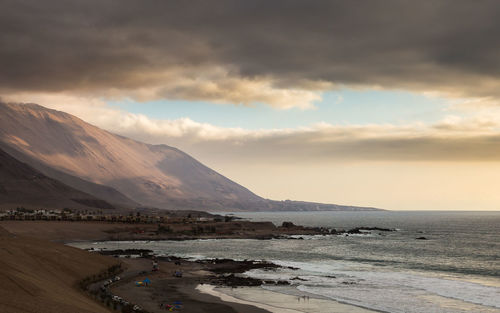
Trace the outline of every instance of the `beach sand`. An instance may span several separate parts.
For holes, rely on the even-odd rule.
[[[160,262],[160,271],[152,273],[133,275],[130,274],[140,273],[145,270],[151,270],[151,260],[143,259],[123,259],[129,269],[123,274],[127,277],[111,288],[112,293],[121,297],[132,303],[136,303],[149,312],[167,312],[159,307],[161,303],[168,304],[172,304],[177,301],[181,302],[183,306],[182,312],[199,313],[268,313],[268,311],[252,305],[223,301],[219,297],[199,292],[196,288],[207,276],[212,274],[204,270],[202,265],[194,262],[182,262],[181,265],[177,265],[173,262]],[[147,276],[152,282],[148,287],[139,287],[135,286],[135,281],[144,280]],[[173,277],[173,273],[177,270],[181,270],[184,273],[182,278]]]
[[[55,243],[51,243],[45,240],[65,241],[105,239],[110,225],[104,224],[25,222],[5,222],[0,225],[5,225],[13,233],[3,232],[4,248],[3,263],[12,261],[15,266],[26,266],[22,271],[33,272],[30,279],[38,276],[33,296],[31,290],[8,293],[11,297],[3,297],[2,305],[20,305],[15,309],[11,306],[7,312],[17,312],[27,306],[21,303],[31,303],[43,312],[57,306],[57,312],[91,312],[108,311],[99,303],[95,302],[74,287],[77,281],[85,276],[97,273],[103,266],[121,261],[126,264],[126,272],[121,275],[123,279],[111,287],[111,291],[131,303],[137,304],[149,312],[166,312],[160,308],[160,304],[172,304],[177,301],[183,302],[183,312],[198,313],[206,312],[229,313],[264,313],[269,312],[292,313],[300,312],[329,313],[365,313],[370,311],[328,300],[310,298],[306,302],[296,296],[273,292],[260,287],[225,287],[223,280],[214,279],[215,274],[210,270],[215,270],[220,274],[241,273],[246,271],[245,265],[232,261],[216,264],[182,261],[180,265],[165,261],[160,261],[160,272],[151,272],[152,264],[150,259],[140,258],[124,258],[116,259],[110,256],[103,256]],[[52,278],[60,279],[61,273],[68,275],[68,267],[72,270],[70,279],[65,277],[64,284],[53,283]],[[136,287],[135,282],[147,277],[153,282],[149,287]],[[12,255],[14,246],[22,243],[26,249],[19,249],[19,256]],[[175,270],[182,270],[183,278],[172,277]],[[19,288],[25,288],[33,282],[26,283],[24,276]],[[4,266],[7,275],[13,275],[13,271]],[[11,291],[10,282],[5,281],[3,285]],[[36,271],[41,264],[45,267],[44,271]],[[42,264],[50,259],[50,267]],[[18,258],[27,262],[15,262]],[[19,276],[13,280],[21,281]],[[64,292],[58,290],[65,287]]]
[[[238,287],[234,288],[221,285],[216,286],[209,283],[214,274],[208,270],[213,267],[213,265],[181,260],[181,265],[177,265],[173,262],[159,262],[161,271],[138,274],[143,271],[151,271],[151,260],[138,258],[140,259],[123,259],[129,270],[124,274],[130,277],[123,279],[111,289],[112,293],[138,305],[151,312],[166,312],[160,308],[160,303],[171,304],[179,300],[183,305],[183,311],[193,313],[231,312],[250,313],[262,313],[266,312],[281,313],[296,313],[300,312],[323,313],[368,313],[373,311],[337,302],[332,300],[301,297],[294,295],[289,295],[271,291],[258,286],[254,287]],[[152,283],[147,287],[136,287],[134,282],[143,280],[147,277]],[[184,273],[182,278],[172,277],[175,270],[180,270]]]
[[[309,297],[289,295],[271,291],[258,287],[241,287],[237,288],[221,287],[206,285],[199,285],[196,290],[218,297],[227,302],[234,302],[252,305],[265,309],[273,313],[298,313],[302,312],[319,313],[371,313],[376,311],[369,310],[354,306],[341,303],[331,300],[311,298]]]

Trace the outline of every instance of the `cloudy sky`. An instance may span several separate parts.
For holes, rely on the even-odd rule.
[[[348,1],[246,1],[84,0],[78,1],[0,0],[0,96],[3,101],[37,103],[74,114],[91,123],[111,131],[150,143],[164,143],[181,148],[209,166],[265,197],[372,206],[390,209],[500,210],[500,18],[500,2],[447,0],[423,1],[358,0]]]

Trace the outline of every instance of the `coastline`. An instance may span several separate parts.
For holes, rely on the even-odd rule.
[[[304,312],[325,313],[331,313],[332,311],[338,313],[370,313],[381,312],[363,308],[329,299],[323,299],[307,297],[299,297],[292,295],[272,291],[261,288],[243,287],[234,289],[232,288],[206,285],[199,285],[196,289],[204,293],[216,296],[227,302],[234,302],[254,305],[267,310],[272,313],[300,313]]]
[[[224,305],[223,312],[235,310],[227,301],[241,305],[240,300],[282,307],[281,303],[292,304],[303,302],[298,297],[309,296],[311,304],[317,300],[335,300],[350,306],[335,310],[339,312],[358,311],[363,307],[378,312],[396,312],[403,307],[413,313],[429,312],[435,310],[449,313],[464,312],[498,312],[498,279],[494,275],[498,269],[493,263],[488,267],[477,261],[495,258],[497,253],[483,248],[499,243],[491,240],[483,243],[469,225],[471,219],[459,217],[458,224],[447,225],[448,215],[440,219],[443,223],[430,227],[427,221],[435,219],[433,215],[425,218],[408,221],[405,215],[383,223],[378,222],[381,216],[369,216],[345,222],[334,215],[328,220],[321,216],[308,220],[308,225],[337,226],[345,224],[352,229],[356,229],[356,224],[399,228],[391,234],[382,233],[376,227],[371,235],[319,236],[292,236],[302,240],[208,240],[202,239],[189,242],[177,241],[133,240],[102,243],[103,238],[84,242],[76,241],[73,246],[111,256],[130,264],[143,262],[145,271],[142,276],[137,271],[137,280],[147,277],[154,283],[147,288],[138,288],[132,283],[117,291],[119,295],[123,291],[129,292],[132,298],[142,293],[143,297],[137,298],[139,304],[150,303],[154,312],[162,301],[189,301],[206,310],[215,305]],[[58,222],[30,222],[4,222],[14,228],[22,225],[20,232],[28,231],[39,237],[60,237],[69,228]],[[420,255],[437,257],[440,261],[454,262],[445,251],[453,250],[442,244],[450,241],[459,247],[467,248],[471,245],[483,247],[480,259],[473,252],[462,254],[474,263],[461,264],[457,261],[445,267]],[[270,260],[283,267],[275,269],[237,269],[247,260]],[[146,254],[156,254],[161,263],[161,273],[151,275],[151,257]],[[213,291],[223,293],[224,303],[219,294],[201,293],[195,288],[201,284],[216,286]],[[182,279],[172,277],[177,259],[181,261],[184,275]],[[399,263],[392,264],[404,253],[409,253],[416,264]],[[89,228],[90,223],[75,223],[75,234]],[[210,274],[215,263],[227,268],[232,263],[232,268]],[[289,306],[289,309],[316,313],[322,310]],[[496,229],[485,227],[485,231],[492,239],[497,236]],[[244,276],[251,277],[244,283],[229,277],[234,273],[235,277]],[[476,225],[491,225],[489,218],[482,218]],[[264,282],[263,287],[255,287],[251,279]],[[416,239],[423,234],[430,239],[426,241]],[[491,278],[488,284],[481,282],[483,277]],[[290,286],[276,283],[281,280],[289,282]],[[291,219],[288,215],[283,215],[282,222]],[[74,241],[72,236],[68,236],[66,241]],[[153,302],[150,296],[156,294],[156,298]],[[160,299],[160,295],[173,297]],[[61,233],[57,226],[64,226]],[[325,306],[336,307],[329,302]],[[139,259],[141,253],[147,258]],[[300,224],[299,219],[291,220]],[[219,276],[228,276],[225,280]],[[427,265],[428,271],[422,268]],[[181,257],[189,258],[190,262]]]
[[[151,260],[142,258],[135,259],[123,259],[128,268],[124,275],[133,274],[111,286],[110,289],[111,293],[138,305],[146,311],[153,313],[166,311],[159,306],[162,304],[172,304],[177,302],[182,303],[182,311],[193,313],[218,313],[222,312],[233,313],[272,313],[269,311],[250,304],[226,301],[216,296],[200,292],[196,287],[214,275],[202,269],[201,265],[194,262],[182,261],[180,265],[176,265],[175,262],[159,262],[160,270],[156,272],[147,271],[151,266]],[[134,281],[143,281],[146,277],[151,281],[150,285],[142,287],[137,287]],[[184,273],[182,277],[174,277],[171,273],[180,270]]]
[[[13,233],[20,235],[35,237],[46,240],[64,243],[94,241],[157,241],[168,240],[179,241],[203,239],[257,239],[261,240],[285,238],[290,235],[316,235],[329,234],[328,230],[324,228],[305,227],[294,225],[279,228],[270,222],[264,222],[236,221],[211,223],[199,222],[188,222],[169,224],[139,224],[96,222],[46,221],[0,221],[0,226]],[[199,232],[200,228],[209,232]],[[166,228],[167,231],[161,230]]]
[[[254,301],[248,301],[240,299],[223,292],[216,290],[217,287],[212,285],[208,285],[198,285],[195,289],[199,292],[217,297],[226,302],[237,303],[252,305],[256,307],[261,308],[269,312],[274,313],[299,313],[303,311],[300,311],[279,307],[277,307],[262,303]]]
[[[137,275],[132,275],[111,287],[112,294],[121,297],[139,305],[149,312],[164,312],[159,305],[167,303],[181,302],[185,311],[196,313],[236,312],[241,313],[304,313],[308,312],[321,313],[329,313],[333,310],[338,313],[372,313],[377,311],[365,309],[357,306],[342,303],[329,299],[312,298],[304,292],[300,296],[281,293],[263,288],[260,284],[253,285],[254,278],[236,278],[238,274],[245,272],[253,261],[218,260],[190,261],[183,259],[173,259],[169,261],[158,261],[160,270],[156,272],[145,271],[151,268],[151,260],[146,258],[122,258],[130,273],[137,273]],[[146,287],[136,287],[134,282],[144,280],[147,277],[152,283]],[[178,278],[171,275],[176,271],[182,271],[182,277]],[[265,268],[267,263],[262,263]],[[278,287],[280,282],[275,282]]]
[[[308,227],[294,224],[290,222],[283,222],[281,226],[276,226],[270,222],[235,221],[210,223],[200,222],[192,222],[153,224],[140,224],[75,221],[27,221],[5,220],[0,222],[0,226],[10,232],[20,235],[35,237],[46,240],[63,243],[95,241],[162,241],[166,240],[175,241],[182,241],[206,239],[254,239],[259,240],[282,239],[304,239],[303,236],[348,235],[357,235],[367,231],[392,232],[397,231],[394,229],[373,227],[355,227],[348,230],[323,227]]]
[[[152,307],[146,312],[166,312],[159,309],[159,302],[151,302],[147,291],[164,291],[170,287],[177,291],[178,299],[190,306],[188,312],[197,313],[269,313],[268,311],[249,305],[227,302],[213,296],[200,293],[195,288],[210,272],[200,272],[195,268],[181,280],[172,277],[172,272],[177,266],[172,262],[161,262],[161,272],[151,273],[151,260],[143,258],[134,259],[116,258],[95,253],[39,238],[34,234],[27,236],[7,231],[0,225],[0,241],[3,247],[0,252],[2,266],[0,283],[2,294],[0,301],[0,312],[37,312],[44,313],[55,312],[66,313],[110,312],[108,308],[114,305],[110,298],[99,301],[97,294],[78,288],[81,281],[88,277],[94,277],[113,264],[124,264],[125,271],[121,274],[125,288],[132,297],[124,296],[127,301],[143,307],[149,303]],[[152,288],[141,288],[135,287],[134,281],[149,276],[154,283]],[[102,285],[104,281],[90,284],[96,292]],[[190,267],[190,263],[183,262],[182,269]],[[39,237],[44,237],[48,234],[38,233]],[[40,265],[45,270],[39,271]],[[157,298],[160,302],[166,299]],[[110,289],[120,288],[114,286]],[[174,295],[169,292],[169,297]]]
[[[172,261],[160,261],[161,271],[151,274],[151,260],[146,258],[119,258],[128,266],[128,281],[122,281],[112,288],[113,293],[133,303],[138,304],[149,312],[163,312],[157,309],[164,300],[157,296],[163,294],[176,295],[190,307],[189,312],[226,312],[255,313],[278,312],[312,312],[303,307],[297,308],[285,308],[286,304],[296,297],[279,294],[284,303],[271,306],[266,303],[271,299],[264,297],[257,301],[251,301],[240,299],[242,295],[230,294],[220,287],[227,286],[235,287],[248,286],[259,286],[265,282],[234,276],[252,268],[248,262],[240,265],[241,261],[223,260],[222,267],[230,265],[227,269],[220,270],[211,266],[200,261],[189,261],[183,260],[181,268],[185,273],[182,279],[172,279],[172,275],[177,268]],[[138,225],[95,223],[91,222],[3,221],[0,226],[17,235],[32,237],[56,243],[120,240],[182,240],[205,239],[270,239],[283,234],[291,234],[298,233],[298,235],[310,233],[311,229],[304,229],[293,225],[270,235],[259,232],[249,233],[237,233],[231,236],[190,236],[159,238],[146,238],[130,233],[130,229],[139,226],[151,229],[157,225]],[[138,289],[131,280],[140,280],[146,278],[145,274],[155,282],[150,288]],[[359,311],[356,306],[345,305],[339,312],[353,313],[373,311]],[[109,237],[110,231],[117,230],[128,232],[127,236],[121,238]],[[206,288],[196,288],[203,284],[213,284],[219,289],[210,291]],[[270,293],[259,287],[252,287],[253,292]],[[330,300],[329,305],[336,304],[336,308],[341,304]],[[274,293],[273,299],[278,298],[278,293]],[[315,304],[317,299],[312,299],[310,303]],[[280,266],[269,263],[265,266]],[[112,259],[111,255],[101,257]],[[315,235],[317,230],[311,230]],[[225,278],[222,273],[229,276]]]

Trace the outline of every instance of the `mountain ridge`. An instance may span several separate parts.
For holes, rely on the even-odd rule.
[[[0,102],[0,143],[2,147],[12,150],[16,157],[48,175],[58,176],[61,181],[77,189],[83,187],[74,182],[79,179],[95,185],[107,186],[135,203],[144,206],[168,209],[229,210],[240,211],[285,210],[289,209],[298,210],[334,210],[347,209],[372,210],[373,208],[354,207],[294,201],[275,201],[262,198],[242,186],[209,168],[179,149],[166,145],[153,145],[144,143],[103,130],[67,113],[46,108],[36,104],[9,104]],[[112,200],[103,192],[96,192],[84,186],[84,191],[106,200]]]

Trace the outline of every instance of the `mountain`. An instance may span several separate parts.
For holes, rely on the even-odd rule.
[[[262,199],[241,186],[210,169],[179,150],[165,145],[149,145],[113,134],[91,125],[71,115],[32,104],[21,105],[9,104],[1,104],[0,109],[0,141],[9,148],[17,151],[17,157],[48,175],[50,169],[97,184],[109,186],[143,205],[164,208],[193,208],[216,209],[226,208],[243,209],[248,203],[262,201]],[[58,177],[63,182],[78,189],[71,178]]]
[[[114,208],[110,204],[91,195],[82,192],[66,185],[54,179],[48,177],[26,164],[19,161],[12,157],[4,151],[0,149],[0,207],[5,208],[14,208],[18,206],[37,208],[45,207],[46,208],[95,208],[110,209]]]
[[[86,192],[112,203],[126,203],[130,206],[137,205],[170,209],[231,210],[285,210],[290,207],[296,210],[320,210],[320,204],[289,201],[273,201],[261,198],[247,189],[212,170],[178,149],[165,145],[150,145],[117,135],[111,133],[89,124],[72,115],[33,104],[12,104],[0,103],[0,146],[16,158],[27,163],[46,175],[55,178],[72,187]],[[333,205],[321,205],[321,209],[339,210],[353,208]]]

